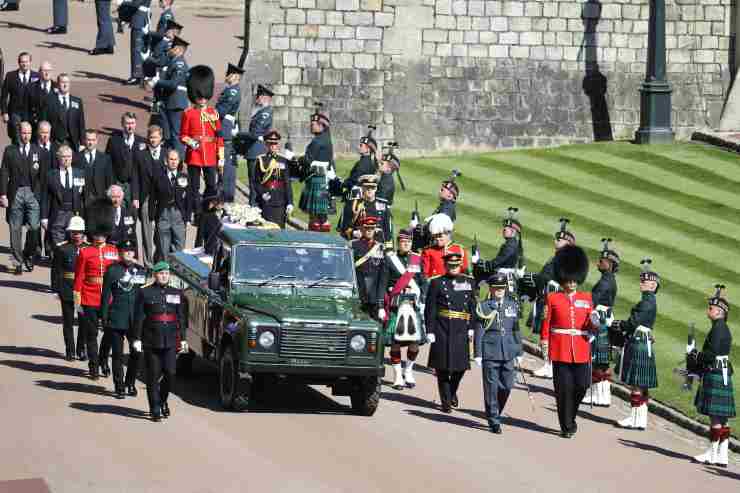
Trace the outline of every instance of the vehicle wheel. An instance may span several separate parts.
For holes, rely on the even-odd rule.
[[[353,390],[350,396],[352,409],[355,414],[363,416],[372,416],[375,412],[379,404],[381,391],[381,379],[378,377],[368,377],[360,379],[358,383],[359,387]]]
[[[226,345],[223,350],[219,360],[219,385],[221,402],[225,409],[236,411],[244,411],[248,409],[250,403],[251,391],[251,385],[246,380],[240,379],[238,372],[238,360],[235,350],[232,345]]]
[[[186,378],[192,376],[193,366],[193,362],[195,357],[195,353],[191,350],[186,353],[178,355],[176,361],[176,376]]]

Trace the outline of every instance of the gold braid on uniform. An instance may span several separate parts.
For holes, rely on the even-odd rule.
[[[209,113],[206,108],[200,110],[200,119],[201,123],[205,123],[209,124],[213,130],[216,130],[216,124],[219,120],[219,115],[217,110],[213,109],[213,114]]]
[[[497,315],[497,311],[493,311],[488,315],[484,315],[480,302],[476,306],[476,314],[481,320],[485,320],[486,322],[483,329],[487,329],[491,326]]]
[[[265,154],[265,155],[260,156],[260,170],[263,175],[260,183],[264,185],[266,183],[275,175],[279,172],[278,163],[274,156]],[[270,157],[269,164],[265,168],[264,158]],[[276,175],[276,179],[278,178]]]
[[[359,199],[354,201],[352,208],[353,215],[352,226],[356,225],[358,220],[362,218],[366,215],[365,205],[363,199]]]

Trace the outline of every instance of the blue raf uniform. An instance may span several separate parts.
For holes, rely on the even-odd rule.
[[[111,8],[111,0],[95,0],[96,17],[98,30],[95,45],[95,51],[104,50],[112,50],[115,45],[115,40],[112,27]]]
[[[131,36],[130,47],[131,69],[131,81],[143,79],[143,55],[146,50],[145,41],[145,36],[149,31],[151,16],[151,0],[130,0],[132,4],[139,9],[134,13],[131,22]]]
[[[169,57],[169,62],[162,70],[162,74],[154,86],[155,91],[160,89],[162,98],[161,124],[169,147],[176,149],[184,156],[184,150],[180,138],[180,126],[183,111],[189,106],[186,86],[189,68],[183,56]],[[176,37],[173,43],[173,47],[178,45],[187,47],[187,43]]]
[[[253,112],[250,119],[248,134],[248,138],[251,142],[245,157],[247,159],[250,190],[256,190],[254,180],[255,172],[254,170],[257,156],[268,153],[263,141],[265,134],[272,128],[273,120],[273,109],[271,105],[257,107]],[[274,93],[269,89],[262,85],[258,85],[256,97],[265,96],[273,97]],[[255,205],[257,198],[250,192],[250,205]]]
[[[238,113],[241,99],[239,83],[226,86],[219,97],[215,107],[221,120],[221,127],[222,137],[224,141],[224,168],[222,180],[224,202],[234,202],[236,178],[236,168],[237,164],[234,153],[233,138],[238,131]],[[243,74],[243,70],[229,63],[226,74],[227,77],[233,74]]]
[[[500,432],[500,418],[514,384],[516,370],[514,359],[522,354],[522,344],[518,323],[520,307],[512,297],[505,296],[501,299],[492,298],[477,305],[475,321],[474,352],[476,360],[482,364],[485,410],[489,425],[494,432]],[[496,287],[506,288],[507,280],[505,275],[495,275],[491,284],[491,289]]]
[[[168,7],[161,12],[160,17],[157,24],[156,33],[161,36],[165,36],[164,35],[167,29],[167,25],[169,21],[174,21],[175,19],[174,13],[170,7]]]

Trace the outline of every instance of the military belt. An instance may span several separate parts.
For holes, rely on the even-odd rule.
[[[273,190],[276,189],[282,189],[284,186],[284,182],[280,180],[270,180],[263,184],[266,188]]]
[[[469,313],[444,309],[438,311],[438,315],[445,318],[454,319],[470,320],[471,316]]]
[[[174,314],[156,314],[149,317],[149,320],[155,322],[176,322],[178,317]]]
[[[143,6],[139,6],[138,9],[139,11],[144,12],[148,12],[150,11],[150,7]]]
[[[552,329],[552,333],[563,335],[577,336],[581,336],[588,335],[588,331],[586,331],[578,329],[568,329],[554,328],[556,329]]]
[[[224,114],[224,119],[228,120],[232,122],[235,122],[236,118],[234,115],[226,114],[225,116]]]
[[[187,88],[188,87],[184,86],[179,85],[181,86],[177,86],[177,90],[178,90],[182,91],[187,92]]]
[[[66,279],[74,279],[75,275],[75,272],[64,272],[63,277]]]
[[[89,284],[102,285],[103,283],[103,277],[86,277],[85,282]]]

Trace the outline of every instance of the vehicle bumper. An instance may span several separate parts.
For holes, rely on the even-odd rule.
[[[386,374],[384,364],[379,367],[337,366],[311,365],[303,365],[299,366],[292,364],[242,362],[239,367],[240,373],[264,373],[288,375],[293,375],[305,377],[316,377],[322,379],[329,377],[379,376],[382,377]]]

